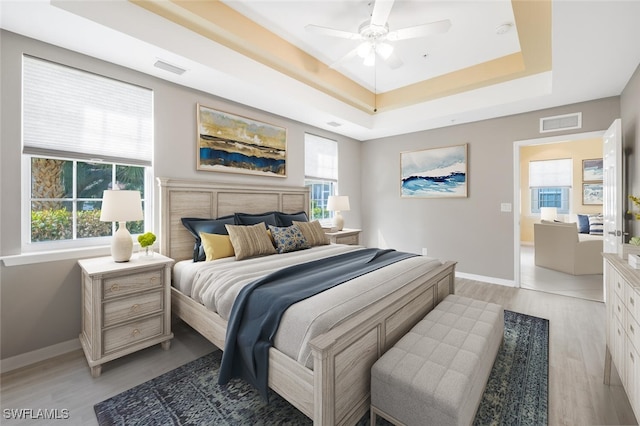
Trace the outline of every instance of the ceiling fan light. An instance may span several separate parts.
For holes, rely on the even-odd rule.
[[[375,53],[372,49],[369,54],[364,58],[363,64],[366,66],[371,67],[375,65]]]
[[[394,49],[392,45],[387,43],[381,43],[376,46],[376,50],[379,55],[385,60],[389,58],[393,52]]]
[[[373,47],[370,42],[364,42],[358,47],[357,51],[357,55],[361,58],[364,59],[368,57],[371,52]]]

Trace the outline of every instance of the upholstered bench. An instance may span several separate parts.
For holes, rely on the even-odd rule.
[[[375,426],[376,416],[379,415],[396,424],[413,425],[467,425],[472,423],[499,348],[503,339],[504,309],[499,305],[453,295],[449,295],[420,321],[373,365],[371,373],[371,424]]]

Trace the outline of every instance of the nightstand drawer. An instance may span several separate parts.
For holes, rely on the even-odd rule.
[[[105,354],[115,350],[155,336],[161,335],[163,331],[163,315],[161,314],[156,316],[104,330],[103,335],[103,351]]]
[[[128,320],[134,319],[154,312],[158,312],[163,310],[163,295],[162,291],[153,291],[155,292],[146,293],[127,298],[108,301],[104,305],[104,314],[103,325],[106,327]]]
[[[359,236],[357,235],[352,235],[348,236],[343,236],[336,238],[336,243],[341,244],[354,245],[358,245],[359,243]]]
[[[104,280],[103,293],[103,297],[107,299],[134,292],[154,288],[159,288],[163,286],[162,271],[153,271],[151,272],[144,272],[135,274],[125,275],[118,277],[108,278]]]

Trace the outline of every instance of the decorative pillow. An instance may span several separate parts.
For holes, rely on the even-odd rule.
[[[272,235],[276,245],[276,249],[278,253],[285,253],[309,248],[311,247],[297,225],[292,225],[285,227],[279,227],[269,226]]]
[[[587,215],[583,215],[579,214],[577,215],[578,223],[578,231],[579,233],[588,234],[590,233],[589,216]]]
[[[229,235],[210,234],[204,232],[200,234],[202,246],[206,255],[206,261],[209,261],[234,256],[235,254]]]
[[[305,211],[300,211],[302,212],[288,214],[280,212],[276,212],[276,216],[278,221],[278,226],[283,227],[287,227],[292,225],[293,221],[304,222],[308,222],[308,217]]]
[[[269,212],[267,213],[254,214],[240,213],[235,213],[235,225],[252,225],[260,223],[264,223],[265,229],[267,229],[269,225],[278,226],[275,212]]]
[[[316,220],[311,222],[303,222],[293,221],[293,224],[299,227],[300,230],[311,247],[329,244],[329,239],[323,230],[319,221]]]
[[[594,235],[603,235],[603,215],[589,215],[589,234]]]
[[[215,219],[195,218],[181,218],[181,222],[185,227],[195,238],[193,257],[193,262],[203,261],[207,258],[204,249],[201,245],[201,241],[200,234],[203,232],[213,234],[227,235],[228,233],[225,227],[226,224],[235,224],[235,216],[231,215]]]
[[[271,254],[275,254],[276,251],[263,222],[253,225],[225,225],[229,234],[230,240],[234,250],[236,259],[241,260],[251,257]]]

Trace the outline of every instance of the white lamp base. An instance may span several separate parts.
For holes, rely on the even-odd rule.
[[[126,222],[120,221],[116,232],[113,237],[111,245],[111,254],[115,262],[128,262],[132,256],[133,242],[130,234],[126,227]]]
[[[333,220],[333,227],[335,228],[339,231],[343,230],[344,226],[344,220],[339,211],[336,211]]]

